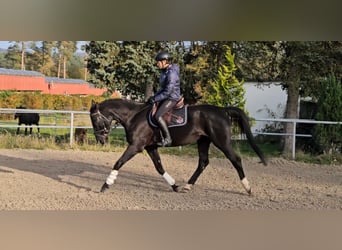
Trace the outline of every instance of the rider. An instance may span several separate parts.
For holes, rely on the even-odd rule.
[[[157,67],[161,70],[160,79],[160,89],[155,95],[150,97],[147,102],[153,105],[155,102],[159,102],[158,108],[155,115],[155,118],[158,124],[162,131],[164,139],[161,142],[157,143],[160,146],[171,146],[172,141],[168,127],[164,119],[163,120],[163,115],[172,109],[177,103],[181,99],[180,86],[180,74],[178,65],[172,63],[172,59],[169,53],[164,50],[156,55],[155,59],[157,62]]]

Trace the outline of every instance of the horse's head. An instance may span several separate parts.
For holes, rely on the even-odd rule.
[[[22,117],[22,113],[16,113],[18,112],[14,113],[14,119],[16,119],[20,117],[21,115]],[[17,109],[26,109],[26,107],[20,106],[18,107],[15,108]]]
[[[92,104],[90,110],[90,116],[94,132],[97,142],[100,142],[102,145],[108,142],[108,137],[110,132],[112,119],[111,119],[100,112],[99,103],[92,101]]]

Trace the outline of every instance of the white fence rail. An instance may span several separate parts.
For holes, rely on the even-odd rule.
[[[296,143],[296,137],[312,137],[312,135],[310,134],[297,134],[296,131],[296,125],[300,123],[313,124],[317,124],[338,125],[342,125],[342,122],[324,121],[320,121],[304,119],[283,119],[285,118],[279,119],[275,119],[259,118],[255,118],[255,121],[274,122],[280,122],[291,123],[293,124],[293,128],[292,133],[276,133],[258,132],[252,133],[255,134],[271,135],[282,136],[289,136],[293,137],[292,144],[292,159],[295,159]]]
[[[18,109],[0,108],[0,114],[10,114],[14,115],[16,113],[37,113],[41,115],[52,115],[61,114],[65,115],[69,117],[69,124],[67,125],[57,125],[56,121],[55,124],[44,125],[34,126],[36,125],[27,126],[25,127],[30,128],[38,127],[41,128],[66,129],[70,129],[70,145],[72,145],[74,141],[73,142],[74,134],[74,129],[77,128],[92,128],[91,124],[90,123],[89,112],[87,111],[79,111],[57,110],[50,110],[28,109]],[[75,124],[75,115],[82,115],[87,117],[87,121],[85,118],[83,123],[89,123],[86,125],[81,125]],[[22,127],[22,126],[11,124],[5,124],[1,122],[0,123],[0,127],[7,128],[15,128]]]
[[[92,128],[90,120],[88,111],[79,111],[57,110],[50,110],[28,109],[16,109],[0,108],[0,114],[13,114],[17,112],[20,113],[35,113],[51,115],[52,114],[63,114],[69,116],[69,125],[56,125],[58,124],[51,125],[38,125],[39,128],[70,129],[70,145],[74,144],[73,143],[74,131],[75,128]],[[300,123],[315,124],[323,124],[338,125],[342,125],[342,122],[322,121],[311,120],[303,119],[281,119],[259,118],[254,118],[255,121],[266,122],[284,122],[293,124],[293,129],[292,133],[279,133],[257,132],[252,133],[255,134],[269,135],[282,136],[293,136],[292,151],[292,158],[295,159],[296,143],[296,137],[312,137],[312,134],[296,134],[296,125]],[[84,116],[83,123],[87,123],[87,125],[80,125],[75,122],[75,116],[78,115]],[[0,119],[0,127],[7,128],[17,128],[19,125],[9,124],[4,124]],[[26,126],[29,127],[36,127],[34,126]],[[117,128],[122,128],[121,126]]]

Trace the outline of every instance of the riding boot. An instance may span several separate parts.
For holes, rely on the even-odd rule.
[[[158,122],[160,128],[161,128],[164,138],[163,137],[162,142],[157,143],[158,146],[167,147],[167,146],[171,146],[172,142],[172,141],[168,127],[166,123],[162,117],[159,117]]]

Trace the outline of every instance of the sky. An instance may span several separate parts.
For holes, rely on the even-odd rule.
[[[9,44],[9,42],[7,41],[0,41],[0,48],[3,49],[7,49]]]

